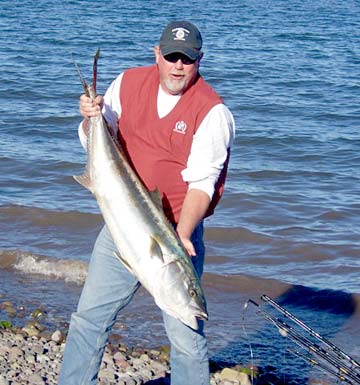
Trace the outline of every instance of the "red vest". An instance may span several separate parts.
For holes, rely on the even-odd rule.
[[[153,66],[135,68],[125,71],[121,84],[120,99],[122,110],[118,125],[119,140],[128,156],[130,162],[147,189],[152,191],[158,188],[161,195],[165,214],[172,223],[178,222],[182,204],[189,185],[182,180],[181,171],[186,168],[194,135],[203,119],[214,105],[222,103],[221,99],[200,76],[193,86],[186,91],[171,112],[160,120],[157,110],[157,98],[160,81],[157,66]],[[216,187],[213,201],[207,215],[211,214],[222,193],[225,178],[227,162]]]

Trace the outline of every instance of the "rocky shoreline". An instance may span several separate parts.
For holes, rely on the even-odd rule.
[[[46,311],[39,308],[27,311],[24,306],[17,307],[13,302],[4,300],[4,296],[0,295],[1,300],[0,305],[0,385],[56,385],[62,361],[63,354],[66,342],[66,336],[68,324],[61,322],[57,324],[49,321]],[[121,336],[115,333],[110,335],[109,342],[105,350],[98,381],[98,385],[170,385],[169,345],[157,348],[131,347],[121,342]],[[217,362],[210,360],[211,385],[263,385],[267,384],[278,385],[299,385],[300,381],[296,381],[283,374],[278,378],[276,368],[271,367],[261,368],[251,368],[224,362]]]
[[[56,385],[60,369],[66,341],[66,325],[57,326],[46,326],[46,311],[39,309],[33,310],[30,314],[26,314],[25,307],[17,307],[12,302],[3,300],[0,304],[0,385]],[[134,348],[127,346],[120,342],[120,337],[115,334],[110,336],[110,341],[105,350],[98,381],[99,385],[170,385],[169,346],[164,346],[156,349]],[[249,369],[238,366],[229,367],[211,361],[211,385],[251,385]],[[49,331],[52,327],[56,330]]]
[[[21,329],[6,330],[0,329],[0,385],[56,385],[65,345],[64,335],[58,330],[50,335],[43,335],[31,336]],[[101,367],[98,384],[103,385],[170,385],[169,347],[148,350],[128,347],[120,343],[109,343],[106,348]],[[215,370],[211,375],[211,385],[249,385],[251,382],[245,368],[234,367]]]

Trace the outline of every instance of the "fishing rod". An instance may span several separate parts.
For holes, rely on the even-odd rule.
[[[325,361],[332,365],[341,373],[340,376],[346,376],[352,385],[354,380],[358,384],[360,384],[360,376],[356,373],[351,373],[352,368],[344,367],[344,363],[336,354],[334,357],[334,353],[326,350],[317,344],[302,335],[297,331],[293,328],[280,319],[271,315],[271,314],[262,309],[255,301],[249,300],[248,302],[256,306],[258,310],[264,317],[266,319],[272,322],[278,329],[281,335],[288,338],[299,346],[306,349],[311,353],[315,354]]]
[[[323,337],[318,333],[296,317],[278,304],[267,295],[262,295],[261,298],[264,302],[268,303],[286,317],[290,319],[313,337],[320,341],[331,349],[343,358],[347,360],[353,365],[352,369],[359,370],[360,368],[360,363],[351,357],[346,353],[330,341]]]
[[[284,325],[284,330],[286,330],[287,336],[289,338],[299,346],[309,350],[309,352],[320,357],[320,358],[336,368],[338,370],[338,374],[342,376],[352,380],[359,384],[360,384],[360,377],[356,373],[351,371],[352,369],[343,365],[343,362],[338,358],[303,336],[293,329],[284,323],[280,323],[280,325]]]
[[[281,335],[288,338],[294,342],[299,346],[306,349],[310,352],[318,356],[324,360],[338,369],[338,371],[345,375],[349,377],[354,381],[360,384],[360,377],[355,373],[351,373],[352,368],[347,367],[343,365],[345,363],[341,359],[332,352],[326,350],[317,344],[302,335],[296,330],[290,326],[280,319],[271,315],[271,314],[260,308],[260,306],[255,302],[249,299],[249,302],[256,306],[266,319],[272,322],[278,329]]]
[[[334,375],[338,380],[345,382],[349,384],[353,384],[354,383],[345,377],[345,376],[333,369],[316,360],[310,356],[303,353],[299,351],[290,349],[291,348],[287,348],[287,351],[303,359],[308,362],[311,365],[318,368],[319,369],[328,374]]]

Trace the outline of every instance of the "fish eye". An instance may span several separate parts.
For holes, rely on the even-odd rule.
[[[190,297],[194,298],[196,295],[196,291],[194,289],[190,288],[189,291],[189,293]]]

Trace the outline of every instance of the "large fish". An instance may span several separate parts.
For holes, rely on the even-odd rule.
[[[207,319],[207,313],[204,295],[197,275],[189,257],[172,226],[164,215],[159,192],[149,193],[130,166],[122,149],[111,134],[102,115],[90,118],[87,149],[87,164],[85,172],[82,176],[74,176],[76,180],[94,194],[103,216],[119,252],[118,257],[128,270],[133,273],[154,298],[157,305],[167,313],[194,329],[198,328],[197,319]],[[87,85],[81,74],[79,67],[75,64],[77,68],[86,94],[93,99],[96,95],[96,73],[99,50],[94,57],[93,78],[93,84]]]

